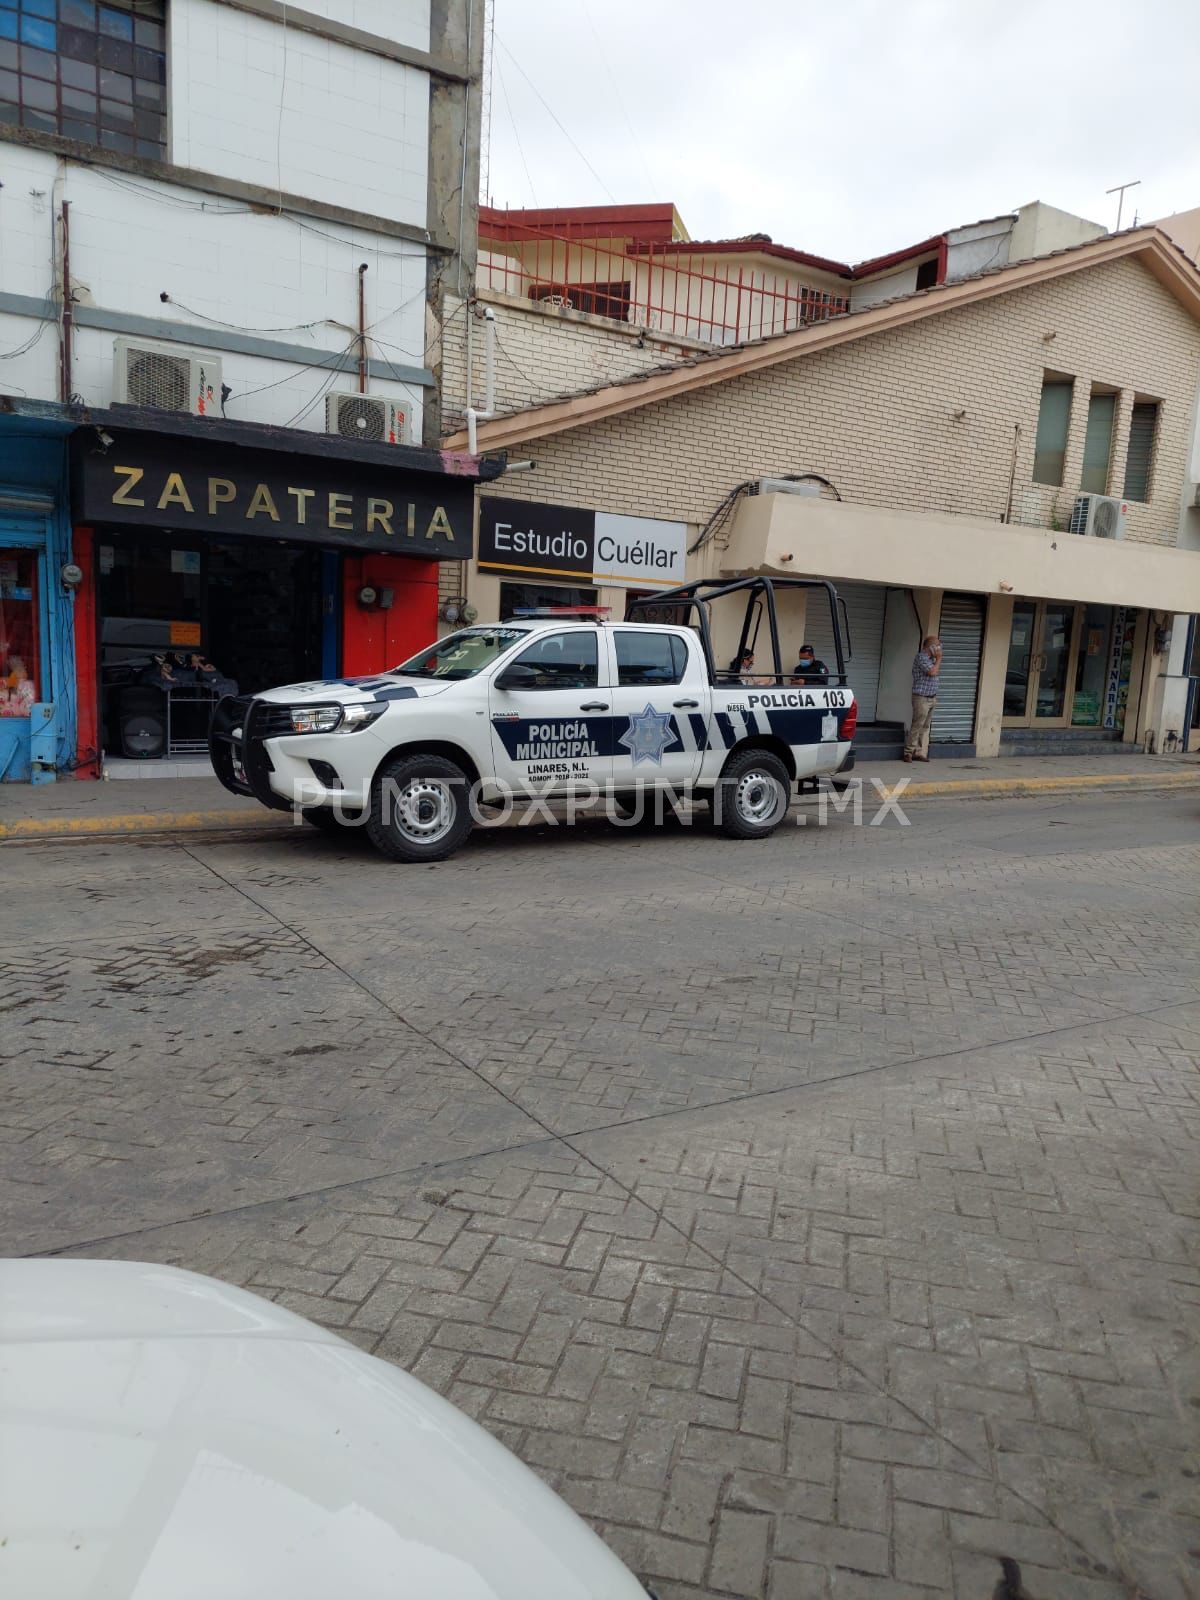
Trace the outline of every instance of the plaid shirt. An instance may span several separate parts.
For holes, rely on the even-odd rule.
[[[934,662],[932,656],[924,649],[915,656],[912,667],[912,695],[929,698],[936,698],[939,692],[939,677],[933,673]]]

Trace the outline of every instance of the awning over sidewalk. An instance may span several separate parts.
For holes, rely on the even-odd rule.
[[[742,501],[721,570],[728,573],[803,573],[903,587],[1008,594],[1189,613],[1200,613],[1200,553],[1138,542],[1111,540],[961,517],[889,510],[788,494],[767,494]]]

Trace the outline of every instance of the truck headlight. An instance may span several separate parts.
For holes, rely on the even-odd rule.
[[[342,720],[343,707],[336,705],[294,706],[290,708],[290,714],[293,732],[299,734],[333,732]]]
[[[383,704],[368,702],[345,705],[342,710],[342,718],[337,731],[348,733],[368,726],[379,718],[387,707]]]

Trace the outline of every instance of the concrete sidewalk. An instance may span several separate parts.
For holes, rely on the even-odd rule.
[[[286,830],[296,825],[290,816],[228,793],[215,779],[146,779],[136,783],[66,780],[48,786],[0,785],[0,842],[65,840],[73,838],[235,832],[246,830]],[[1153,791],[1200,785],[1200,754],[1181,756],[1132,756],[944,759],[925,765],[891,761],[862,763],[854,775],[873,794],[872,779],[890,789],[908,777],[905,803],[923,798],[1006,798],[1061,793]]]

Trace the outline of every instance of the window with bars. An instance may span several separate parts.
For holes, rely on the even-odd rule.
[[[529,290],[530,299],[619,321],[628,321],[631,293],[629,282],[609,282],[605,283],[576,283],[566,284],[536,283]]]
[[[1151,467],[1159,413],[1158,401],[1134,402],[1132,410],[1130,431],[1127,451],[1123,498],[1144,503],[1150,499]]]
[[[166,71],[165,0],[0,0],[0,122],[63,136],[114,151],[158,159],[166,158]]]

